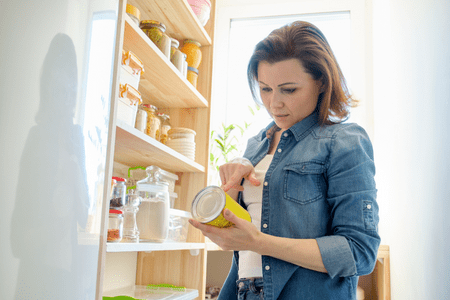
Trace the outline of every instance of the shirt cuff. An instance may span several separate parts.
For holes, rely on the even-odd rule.
[[[329,236],[321,237],[316,239],[319,247],[324,265],[330,277],[334,278],[335,276],[344,277],[352,276],[356,274],[356,266],[351,249],[348,242],[346,238],[342,236],[335,235],[333,236]]]

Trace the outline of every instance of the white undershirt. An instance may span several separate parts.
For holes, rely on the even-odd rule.
[[[245,180],[243,185],[244,189],[243,194],[243,200],[252,219],[252,224],[254,224],[259,231],[261,227],[262,196],[264,178],[274,155],[266,155],[255,167],[256,178],[262,183],[258,186],[251,185],[249,181]],[[239,251],[239,278],[262,277],[262,266],[261,255],[255,252],[249,251]]]

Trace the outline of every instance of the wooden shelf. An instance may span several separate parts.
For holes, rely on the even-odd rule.
[[[180,72],[175,67],[170,61],[132,20],[127,14],[125,17],[125,31],[123,47],[124,51],[132,51],[144,63],[144,72],[141,76],[140,84],[138,89],[142,96],[143,102],[157,106],[159,108],[181,108],[208,107],[208,102],[192,85],[185,77],[181,76]]]
[[[165,145],[159,142],[140,131],[118,120],[116,121],[116,135],[114,161],[127,165],[135,166],[144,165],[146,166],[155,165],[167,171],[175,173],[178,172],[205,172],[205,167],[188,158]]]
[[[185,250],[198,250],[205,249],[205,243],[197,243],[175,242],[165,242],[163,243],[107,243],[107,252],[142,252],[162,251]]]
[[[198,41],[203,46],[208,46],[212,44],[210,37],[204,28],[200,23],[186,0],[180,0],[176,1],[172,0],[142,1],[136,0],[127,1],[141,11],[141,20],[156,20],[163,23],[166,27],[166,33],[171,37],[178,39],[178,40],[191,39]]]

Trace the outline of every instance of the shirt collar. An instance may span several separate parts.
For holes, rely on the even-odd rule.
[[[313,112],[313,113],[301,121],[297,123],[287,130],[291,132],[298,142],[304,135],[308,133],[310,129],[318,124],[318,112]],[[261,139],[267,138],[271,140],[271,138],[275,132],[281,129],[276,125],[274,121],[272,121],[261,134]]]

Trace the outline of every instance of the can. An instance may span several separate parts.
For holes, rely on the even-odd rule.
[[[223,212],[226,207],[238,217],[251,222],[250,214],[241,206],[218,186],[208,186],[200,191],[195,197],[192,203],[191,212],[193,218],[202,223],[222,228],[226,228],[235,224],[225,219]]]

